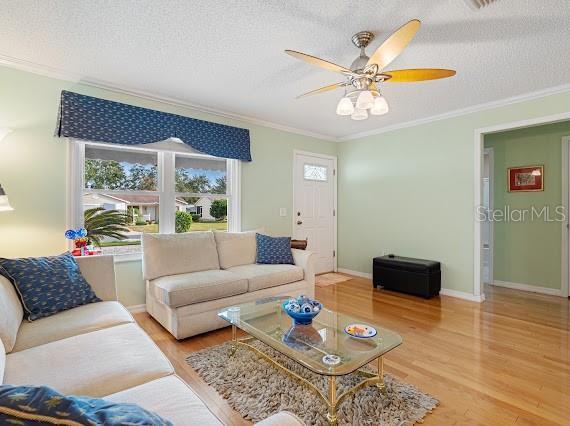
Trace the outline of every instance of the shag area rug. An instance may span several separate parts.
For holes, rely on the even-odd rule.
[[[226,343],[193,353],[187,359],[188,364],[198,372],[205,382],[212,386],[245,418],[255,423],[281,410],[287,410],[296,414],[308,425],[327,425],[326,417],[327,409],[325,403],[311,389],[247,348],[239,347],[234,356],[229,358],[230,343]],[[438,400],[386,373],[384,379],[387,389],[387,396],[383,396],[379,389],[374,386],[366,387],[346,399],[338,408],[339,425],[370,425],[395,426],[412,425],[423,418],[437,406]],[[260,342],[255,341],[254,345],[288,368],[316,385],[326,395],[327,379],[312,372]],[[338,395],[362,380],[362,376],[350,375],[339,377],[337,381]]]

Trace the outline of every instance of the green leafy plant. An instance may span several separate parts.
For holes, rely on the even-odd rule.
[[[213,201],[210,208],[210,215],[216,219],[216,220],[220,220],[224,219],[227,215],[227,200],[225,199],[219,199]]]
[[[119,240],[123,240],[127,238],[126,232],[130,231],[126,226],[128,223],[128,215],[115,210],[106,210],[102,207],[98,207],[85,210],[84,215],[84,226],[87,231],[87,236],[89,243],[101,246],[102,239],[105,237],[113,238]]]
[[[175,219],[175,233],[181,233],[188,232],[192,224],[192,216],[190,213],[182,211],[177,211]]]

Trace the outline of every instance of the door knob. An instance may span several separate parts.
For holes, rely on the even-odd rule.
[[[301,225],[303,222],[299,220],[295,223],[297,223],[297,225]]]

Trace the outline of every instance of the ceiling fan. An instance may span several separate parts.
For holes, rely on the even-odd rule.
[[[353,35],[352,40],[353,44],[360,49],[360,56],[354,60],[349,68],[300,52],[291,50],[284,50],[287,54],[316,66],[335,72],[341,73],[346,77],[345,81],[322,87],[303,94],[296,98],[313,95],[344,87],[345,91],[345,96],[341,98],[337,106],[336,113],[343,116],[350,116],[355,120],[363,120],[368,118],[368,109],[372,115],[385,115],[389,110],[387,101],[380,93],[378,85],[384,83],[404,83],[440,79],[454,76],[457,71],[445,69],[409,69],[388,71],[384,69],[407,47],[419,29],[421,24],[419,20],[415,19],[405,24],[392,34],[370,57],[366,55],[365,49],[375,36],[371,31],[362,31]]]

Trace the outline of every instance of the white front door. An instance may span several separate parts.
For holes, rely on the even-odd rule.
[[[335,163],[334,159],[316,155],[295,153],[294,168],[294,227],[293,236],[297,239],[308,239],[308,245],[307,249],[315,253],[315,273],[321,273],[333,271],[335,267],[335,240],[334,199]]]

